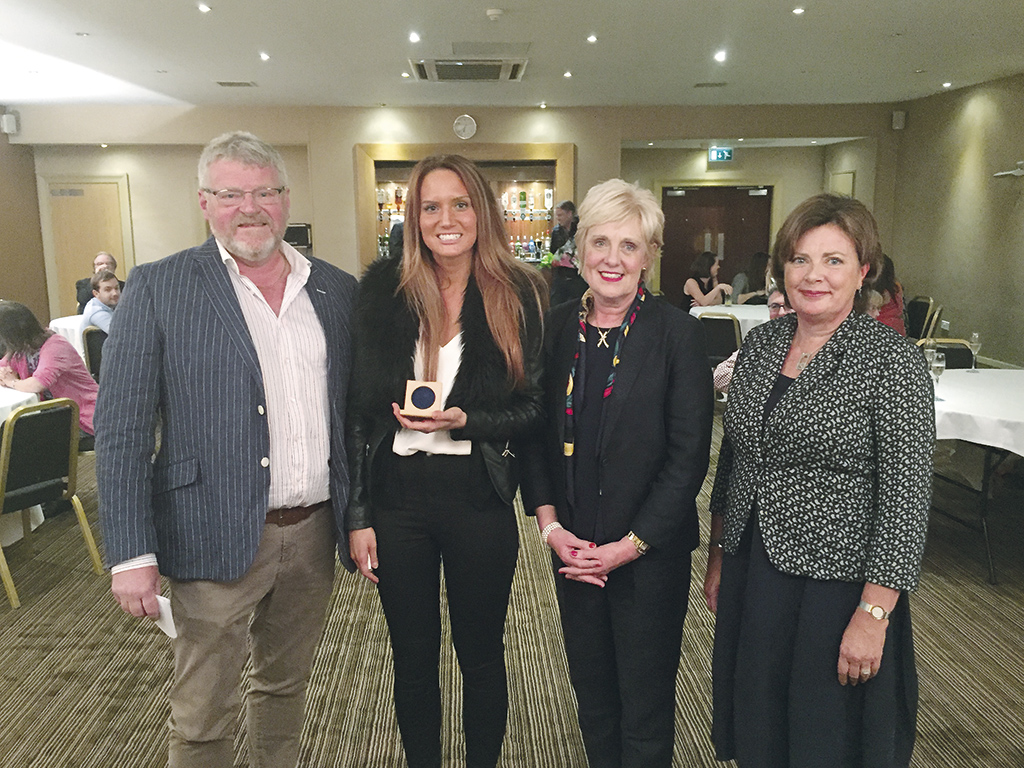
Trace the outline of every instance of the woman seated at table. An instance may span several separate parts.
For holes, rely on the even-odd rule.
[[[58,334],[43,328],[29,309],[20,303],[0,300],[0,344],[7,352],[0,362],[0,385],[20,391],[38,394],[41,400],[66,397],[75,401],[79,408],[79,418],[82,435],[79,444],[79,450],[91,450],[93,439],[93,416],[98,386],[89,373],[80,355],[68,341]]]
[[[735,304],[767,304],[767,284],[768,276],[767,272],[770,255],[764,252],[758,252],[751,255],[746,272],[735,275],[732,284],[732,293]]]
[[[523,484],[524,508],[535,512],[543,540],[551,549],[568,663],[578,705],[578,718],[590,768],[670,767],[674,740],[675,685],[690,579],[690,554],[699,541],[695,500],[708,466],[713,399],[702,328],[696,319],[648,293],[642,279],[661,247],[664,217],[652,193],[615,178],[591,188],[579,210],[578,252],[589,288],[579,303],[553,307],[545,324],[544,352],[546,429],[542,440],[528,452]]]
[[[882,259],[883,263],[878,275],[874,281],[872,287],[881,297],[881,302],[876,319],[886,325],[892,328],[902,336],[906,336],[904,320],[904,309],[903,290],[901,284],[896,281],[895,277],[894,264],[888,255],[883,254]]]
[[[732,289],[730,285],[718,282],[717,276],[721,265],[714,253],[707,251],[698,255],[691,264],[691,276],[684,282],[682,308],[687,311],[693,306],[707,306],[724,303],[725,297],[731,295]]]
[[[783,285],[794,313],[750,330],[739,353],[724,417],[724,435],[711,501],[712,525],[705,593],[709,608],[717,613],[713,661],[713,740],[719,760],[735,759],[741,768],[787,766],[908,766],[915,738],[917,687],[908,593],[917,589],[928,517],[935,422],[932,387],[922,354],[912,345],[862,312],[865,292],[882,259],[875,221],[864,205],[852,198],[823,194],[803,202],[789,215],[778,233],[771,263],[773,277]]]

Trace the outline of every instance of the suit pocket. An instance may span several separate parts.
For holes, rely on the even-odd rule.
[[[162,493],[192,484],[198,480],[199,472],[199,463],[197,458],[191,458],[164,465],[159,465],[154,468],[153,485],[153,493]]]

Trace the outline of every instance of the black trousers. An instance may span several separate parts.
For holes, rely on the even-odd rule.
[[[409,768],[438,768],[441,764],[441,700],[439,683],[440,619],[440,570],[443,566],[453,641],[463,679],[463,717],[467,768],[494,768],[498,760],[506,726],[508,703],[503,637],[510,592],[518,554],[518,532],[512,508],[502,502],[493,489],[480,456],[475,451],[471,456],[415,455],[403,458],[390,453],[385,459],[383,503],[373,511],[378,548],[378,592],[387,622],[393,651],[395,708]]]
[[[570,674],[578,702],[578,719],[590,768],[671,768],[675,720],[675,684],[679,663],[683,626],[688,604],[691,570],[690,555],[671,558],[643,557],[612,572],[604,588],[565,579],[557,570],[555,576]]]

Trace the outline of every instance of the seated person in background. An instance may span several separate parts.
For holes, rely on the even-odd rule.
[[[714,385],[716,392],[727,392],[730,384],[739,349],[731,355],[731,356],[715,367],[713,375]],[[770,319],[773,320],[781,316],[789,314],[793,311],[782,292],[772,283],[769,287],[768,306]]]
[[[715,253],[707,251],[698,255],[691,264],[691,275],[685,282],[683,288],[683,299],[681,308],[688,312],[693,305],[706,306],[725,303],[725,297],[732,294],[732,288],[729,284],[719,283],[717,277],[720,267],[720,262],[717,258]]]
[[[888,255],[882,254],[882,267],[872,286],[873,290],[881,296],[882,302],[877,314],[873,316],[882,323],[892,328],[901,335],[907,336],[903,316],[904,310],[902,286],[895,279],[894,264]]]
[[[42,327],[29,309],[18,302],[0,300],[0,343],[8,352],[0,361],[0,385],[15,390],[37,394],[41,400],[66,397],[75,401],[79,408],[79,422],[82,433],[78,450],[91,450],[93,441],[93,416],[98,388],[77,351],[65,338]]]
[[[86,305],[93,296],[92,291],[93,289],[91,284],[92,276],[76,281],[76,296],[78,303],[77,314],[83,314]],[[101,251],[95,257],[93,263],[93,275],[105,270],[116,273],[117,265],[116,259],[109,253]],[[124,285],[124,281],[119,281],[119,288],[123,290]]]
[[[94,274],[91,280],[93,298],[87,303],[83,313],[82,330],[90,326],[96,326],[106,333],[109,333],[112,316],[120,297],[120,283],[114,273],[108,270],[104,270]]]
[[[762,251],[751,255],[746,272],[735,276],[732,283],[734,303],[741,304],[767,304],[767,271],[770,255]]]

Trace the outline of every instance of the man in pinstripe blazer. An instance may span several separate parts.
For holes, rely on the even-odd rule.
[[[177,638],[173,641],[175,672],[171,692],[169,764],[172,768],[228,768],[234,764],[233,731],[240,707],[239,686],[248,648],[253,658],[245,711],[250,764],[256,768],[293,768],[297,762],[306,684],[333,583],[336,547],[349,495],[344,436],[345,403],[350,364],[349,315],[356,279],[319,260],[306,258],[282,241],[289,211],[289,194],[283,161],[273,148],[250,134],[238,132],[219,136],[205,148],[199,162],[199,204],[214,236],[207,243],[133,270],[105,347],[102,384],[97,411],[97,476],[108,563],[112,566],[112,592],[123,610],[137,617],[157,617],[161,573],[169,579]],[[349,569],[347,546],[339,552]],[[158,423],[161,443],[154,457]]]

